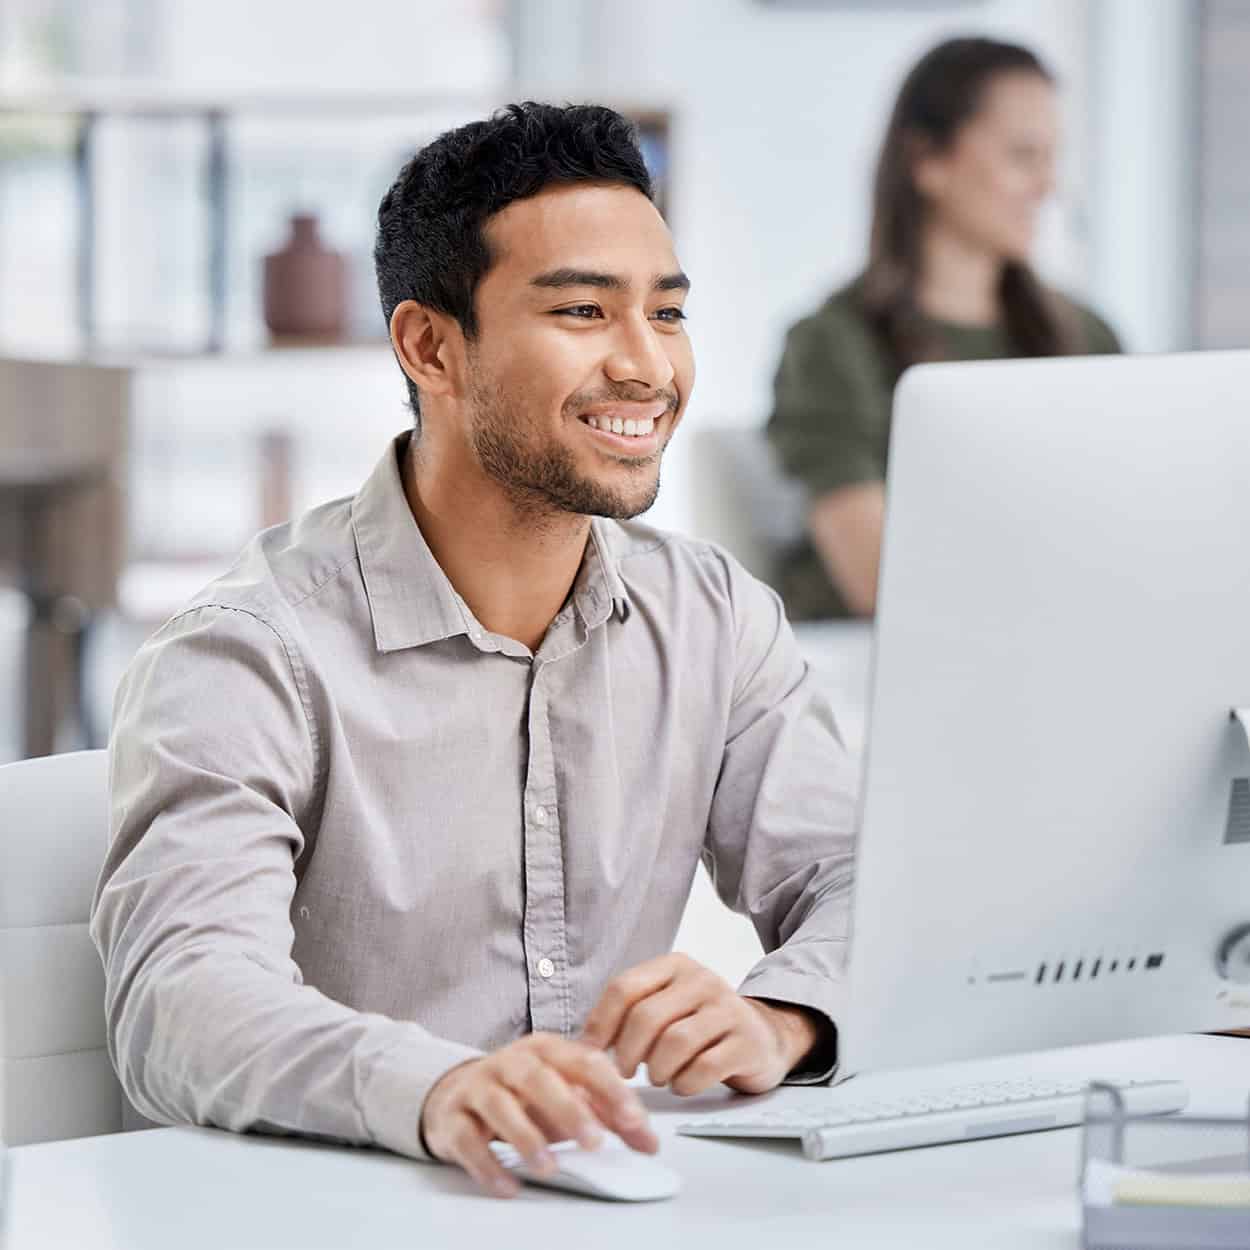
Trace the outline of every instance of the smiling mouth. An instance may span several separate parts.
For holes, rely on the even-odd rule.
[[[667,403],[661,401],[648,404],[605,405],[580,414],[578,419],[594,431],[611,436],[624,442],[631,440],[648,441],[654,437],[657,426],[669,410]]]
[[[638,418],[629,418],[589,415],[581,417],[582,421],[593,429],[603,432],[629,438],[643,438],[654,434],[656,418],[649,416]]]

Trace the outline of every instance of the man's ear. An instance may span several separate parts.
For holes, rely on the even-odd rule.
[[[390,318],[390,339],[401,368],[422,392],[439,395],[459,395],[463,378],[464,341],[462,330],[455,318],[412,300],[405,300],[397,305]]]

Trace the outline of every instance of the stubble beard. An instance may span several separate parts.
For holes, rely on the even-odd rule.
[[[625,520],[641,515],[653,505],[659,490],[659,471],[639,493],[627,495],[579,474],[571,450],[561,445],[536,446],[537,439],[526,438],[527,428],[518,422],[499,390],[475,383],[472,392],[472,445],[485,472],[502,487],[519,513],[535,524],[569,514]],[[662,455],[663,446],[647,459],[619,458],[618,463],[638,473],[650,472]]]

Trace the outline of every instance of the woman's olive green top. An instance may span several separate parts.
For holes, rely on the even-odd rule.
[[[840,487],[885,480],[891,417],[891,396],[900,371],[860,307],[858,281],[834,293],[818,311],[795,324],[789,331],[775,381],[775,406],[766,431],[786,472],[804,484],[811,500]],[[846,616],[848,611],[809,538],[803,540],[783,563],[778,587],[792,621]],[[930,319],[925,324],[947,361],[971,361],[1013,356],[1003,326],[977,327]],[[1115,354],[1121,349],[1113,330],[1089,308],[1065,300],[1080,328],[1084,354]]]

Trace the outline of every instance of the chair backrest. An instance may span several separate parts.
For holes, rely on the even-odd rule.
[[[0,767],[0,1139],[9,1146],[118,1131],[123,1127],[123,1095],[106,1051],[103,970],[87,929],[91,900],[108,840],[106,751],[90,751],[42,757]]]
[[[692,437],[694,447],[692,489],[695,534],[725,546],[752,574],[775,586],[777,582],[777,567],[782,553],[801,538],[805,527],[806,493],[802,486],[785,476],[764,433],[758,429],[726,426],[695,431]]]

